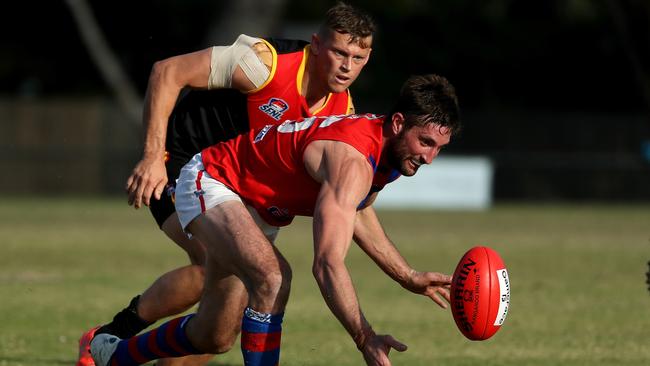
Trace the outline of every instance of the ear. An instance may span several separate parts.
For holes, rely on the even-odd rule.
[[[391,131],[394,135],[398,135],[402,130],[404,126],[404,120],[405,118],[403,114],[399,112],[395,112],[391,117]]]
[[[368,62],[369,61],[372,50],[372,48],[369,48],[368,51],[368,53],[364,61],[363,65],[365,66]]]
[[[321,41],[317,33],[313,33],[311,39],[311,41],[310,50],[313,55],[318,55],[319,53],[320,43]]]

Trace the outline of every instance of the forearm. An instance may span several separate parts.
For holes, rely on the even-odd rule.
[[[372,328],[362,313],[349,273],[344,265],[333,265],[329,263],[315,263],[313,271],[323,297],[332,312],[350,335],[358,348],[361,349],[369,337],[374,334]]]
[[[345,264],[345,258],[350,244],[350,240],[352,236],[355,213],[354,209],[344,210],[335,205],[323,203],[318,208],[327,208],[314,212],[314,237],[315,253],[313,265],[313,273],[323,297],[332,312],[352,337],[357,347],[362,348],[367,338],[373,334],[371,326],[364,317],[349,273]]]
[[[169,75],[170,71],[164,62],[159,62],[154,65],[149,81],[145,97],[143,116],[143,125],[145,132],[143,154],[145,158],[162,158],[164,155],[168,120],[182,87],[173,82]]]
[[[369,338],[373,338],[374,332],[363,315],[348,271],[345,265],[345,260],[354,230],[356,208],[370,188],[372,177],[372,170],[365,157],[352,147],[343,143],[331,141],[317,141],[308,146],[304,154],[305,166],[314,179],[321,182],[321,186],[314,210],[313,226],[314,230],[314,251],[313,272],[325,301],[330,309],[354,340],[358,348],[362,349]]]
[[[144,104],[143,120],[145,132],[144,143],[144,157],[160,157],[164,156],[168,120],[176,103],[182,89],[186,87],[202,89],[207,89],[210,67],[211,48],[173,57],[154,63],[149,79]]]
[[[411,277],[414,271],[400,253],[392,242],[385,233],[372,206],[357,212],[357,216],[354,229],[354,241],[382,270],[394,280],[402,285]]]

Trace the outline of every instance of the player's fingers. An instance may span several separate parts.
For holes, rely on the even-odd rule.
[[[446,302],[439,298],[438,293],[435,291],[428,296],[438,305],[442,308],[445,309],[448,307]],[[446,295],[449,296],[449,294]]]
[[[148,184],[143,183],[145,182],[140,182],[140,184],[138,184],[137,189],[134,195],[134,201],[133,203],[136,209],[141,207],[143,195]]]
[[[142,196],[142,201],[146,206],[150,205],[152,195],[155,195],[155,199],[160,199],[160,195],[164,186],[166,182],[166,178],[156,178],[150,177],[143,191]]]
[[[142,180],[143,180],[142,176],[134,173],[129,179],[127,182],[127,186],[126,188],[127,194],[131,195],[137,191],[138,187],[142,184]]]
[[[407,350],[408,346],[398,341],[393,337],[389,335],[386,335],[384,339],[385,343],[389,345],[392,348],[399,352],[403,352]]]
[[[125,191],[128,193],[130,193],[132,184],[134,183],[135,177],[134,179],[134,174],[130,175],[132,176],[129,176],[126,182]]]
[[[440,276],[439,281],[442,285],[450,285],[452,281],[452,277],[451,275],[441,274],[437,274]]]
[[[154,191],[155,198],[159,200],[160,200],[161,197],[167,185],[168,180],[166,176],[164,176],[159,182]]]
[[[154,187],[152,184],[148,184],[143,191],[141,199],[142,203],[146,206],[149,206],[151,197],[154,192]]]
[[[130,206],[134,204],[135,198],[135,193],[133,192],[128,192],[128,197],[127,201]]]
[[[147,185],[143,193],[143,202],[146,206],[150,206],[152,194],[155,199],[159,200],[166,183],[167,179],[160,179],[155,183],[151,183]]]
[[[136,199],[137,185],[136,181],[135,181],[128,187],[127,191],[128,197],[128,204],[130,205],[134,205]]]
[[[156,200],[160,200],[161,197],[164,189],[165,188],[165,184],[161,182],[156,188],[154,191],[154,197]]]
[[[143,186],[143,181],[142,183],[143,178],[140,176],[136,176],[135,174],[131,177],[133,178],[131,182],[131,183],[127,189],[128,199],[128,204],[133,206],[136,202],[136,198],[137,194],[139,188]]]
[[[445,274],[433,272],[429,272],[428,274],[427,272],[427,279],[432,286],[443,286],[450,285],[453,277]]]
[[[450,295],[450,290],[447,288],[441,287],[438,291],[449,304],[451,300]]]

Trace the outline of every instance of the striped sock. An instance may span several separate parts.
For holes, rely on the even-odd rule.
[[[281,336],[283,314],[273,315],[260,313],[250,308],[246,308],[242,322],[241,347],[245,366],[275,366],[279,364]]]
[[[129,366],[140,365],[152,360],[162,358],[183,356],[193,354],[198,354],[202,353],[194,348],[190,343],[185,332],[185,324],[196,314],[191,314],[186,316],[174,319],[157,328],[138,336],[120,341],[111,359],[110,366]]]

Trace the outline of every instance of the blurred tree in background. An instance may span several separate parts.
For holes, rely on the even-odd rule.
[[[370,63],[352,88],[359,111],[385,112],[404,79],[410,74],[435,72],[447,76],[458,89],[466,127],[462,136],[449,149],[451,153],[488,155],[496,164],[496,198],[585,199],[650,199],[650,127],[650,2],[644,0],[552,0],[545,1],[505,0],[465,1],[387,0],[379,1],[362,0],[350,2],[372,14],[380,25]],[[294,0],[241,1],[169,0],[129,2],[120,0],[109,2],[87,1],[107,42],[141,98],[144,93],[150,68],[156,60],[214,45],[230,43],[239,33],[307,38],[334,1],[312,0],[307,2]],[[65,96],[114,98],[81,38],[69,8],[62,2],[22,3],[16,3],[11,15],[1,26],[0,93],[7,98],[37,100]]]

